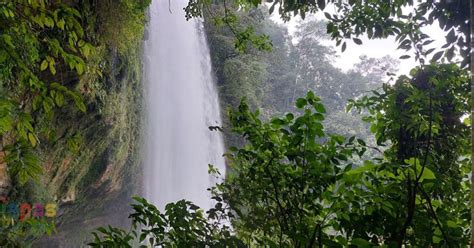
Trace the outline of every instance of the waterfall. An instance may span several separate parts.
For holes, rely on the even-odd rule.
[[[212,164],[220,170],[223,175],[225,170],[223,138],[220,132],[210,131],[209,126],[221,125],[220,111],[217,93],[212,74],[210,56],[201,20],[194,19],[186,21],[183,8],[187,5],[187,0],[154,0],[150,7],[150,19],[147,27],[148,37],[144,44],[144,74],[148,120],[145,137],[147,146],[144,164],[144,189],[145,197],[161,209],[169,202],[186,199],[205,209],[211,206],[210,194],[206,190],[215,183],[214,178],[208,175],[208,164]]]

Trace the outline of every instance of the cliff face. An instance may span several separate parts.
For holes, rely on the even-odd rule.
[[[148,1],[106,1],[81,1],[81,6],[90,9],[90,15],[85,17],[90,24],[89,30],[97,40],[95,52],[87,61],[88,72],[80,78],[75,87],[82,93],[88,110],[84,113],[72,110],[73,106],[63,108],[55,115],[51,128],[51,138],[41,146],[40,154],[44,171],[41,184],[34,191],[35,198],[47,202],[52,201],[58,203],[58,214],[56,218],[56,233],[35,242],[35,247],[84,247],[92,236],[91,231],[96,227],[109,224],[116,226],[123,226],[128,224],[129,205],[132,195],[140,194],[141,168],[141,155],[142,95],[143,91],[141,79],[141,42],[144,31],[146,6]],[[2,164],[0,164],[0,187],[2,180]]]
[[[38,0],[34,1],[10,0],[0,4],[0,136],[0,247],[39,247],[73,247],[84,246],[92,235],[90,231],[99,225],[113,224],[119,226],[127,221],[128,207],[132,194],[140,193],[141,132],[142,116],[141,49],[146,19],[146,10],[152,0]],[[43,233],[50,233],[50,237],[43,237]]]
[[[141,157],[140,153],[142,94],[142,89],[140,79],[140,50],[137,46],[135,52],[125,56],[119,55],[113,51],[108,51],[106,55],[109,59],[104,84],[114,86],[105,90],[104,99],[101,103],[96,105],[90,104],[88,112],[81,116],[71,116],[66,112],[59,116],[57,122],[57,128],[62,130],[61,136],[82,137],[76,150],[71,151],[67,139],[61,140],[43,151],[46,168],[44,177],[45,191],[59,202],[59,209],[56,228],[58,233],[37,244],[44,247],[51,247],[51,243],[58,247],[75,247],[87,244],[87,239],[91,237],[91,230],[97,226],[109,224],[121,226],[126,224],[129,211],[128,204],[133,194],[139,194],[141,173],[140,167]],[[66,126],[64,120],[71,120]]]

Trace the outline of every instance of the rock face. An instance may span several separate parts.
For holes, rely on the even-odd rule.
[[[5,152],[4,154],[3,150],[1,153],[0,151],[0,201],[1,199],[5,199],[5,196],[6,198],[11,187],[11,181],[7,171],[7,165],[4,161]]]

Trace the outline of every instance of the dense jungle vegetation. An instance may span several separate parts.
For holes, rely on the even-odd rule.
[[[169,203],[163,212],[138,196],[129,209],[126,198],[137,191],[140,182],[133,175],[139,174],[142,97],[140,51],[149,0],[70,0],[66,1],[30,0],[0,0],[0,133],[1,137],[0,194],[2,202],[54,202],[59,204],[57,220],[31,218],[23,222],[13,222],[2,214],[0,246],[21,247],[33,244],[43,246],[84,244],[88,238],[92,247],[133,247],[137,246],[188,247],[467,247],[471,241],[471,205],[469,200],[471,164],[470,116],[471,102],[469,63],[470,57],[469,2],[460,0],[446,1],[321,0],[313,1],[253,0],[225,1],[190,0],[185,18],[203,18],[222,105],[227,110],[222,130],[226,134],[228,174],[223,176],[211,166],[208,172],[224,180],[211,189],[216,205],[206,212],[187,200]],[[349,42],[361,44],[361,35],[372,39],[394,37],[406,54],[399,59],[415,57],[418,64],[408,75],[394,75],[398,60],[388,57],[378,59],[362,57],[352,70],[344,72],[332,65],[335,52],[321,40],[332,39],[343,52]],[[306,17],[293,37],[285,28],[271,21],[268,15],[276,11],[285,21],[296,16]],[[438,24],[446,35],[446,45],[432,48],[432,39],[422,31],[424,26]],[[325,11],[326,22],[311,19],[311,14]],[[55,225],[62,230],[61,236],[45,237],[55,231]],[[105,222],[113,226],[98,227],[91,235],[90,229]],[[328,13],[328,4],[336,11]],[[2,204],[2,212],[9,206]]]
[[[129,246],[132,240],[144,244],[177,247],[262,247],[465,247],[469,245],[470,226],[469,179],[471,161],[469,111],[471,106],[469,65],[469,7],[466,1],[356,1],[268,1],[263,8],[261,1],[224,1],[218,4],[207,1],[191,0],[187,8],[187,18],[204,17],[222,103],[232,107],[227,116],[229,120],[222,128],[227,133],[229,173],[222,182],[211,189],[216,205],[206,212],[187,200],[168,204],[163,213],[143,198],[135,198],[134,211],[130,217],[133,223],[129,232],[111,227],[99,229],[91,245],[99,247],[111,245]],[[418,64],[408,75],[397,76],[389,72],[397,65],[389,57],[379,61],[364,57],[355,70],[344,73],[331,66],[332,50],[319,43],[326,32],[344,52],[348,42],[362,43],[360,36],[365,35],[371,39],[395,36],[400,48],[407,51],[400,59],[415,57]],[[325,13],[327,24],[310,20],[302,23],[294,44],[285,30],[270,22],[266,13],[277,10],[283,19],[290,19],[295,15],[306,16],[326,9],[326,4],[334,8],[336,13]],[[446,44],[442,47],[431,47],[432,39],[423,32],[423,27],[436,23],[446,34]],[[366,122],[374,136],[373,143],[366,140],[371,136],[366,132],[355,135],[334,123],[365,127],[356,117]],[[210,172],[217,177],[224,177],[211,166]],[[380,84],[387,71],[391,81]],[[376,68],[379,63],[385,63],[384,69]]]
[[[233,106],[238,106],[243,97],[253,109],[260,109],[264,118],[268,119],[277,114],[297,111],[293,103],[298,97],[303,96],[309,91],[313,91],[319,96],[328,111],[324,122],[327,132],[340,134],[349,137],[357,134],[365,140],[374,140],[369,130],[369,125],[365,124],[359,116],[345,111],[348,100],[357,98],[370,91],[381,87],[384,80],[388,80],[387,73],[392,73],[397,70],[398,60],[389,57],[375,58],[361,57],[359,63],[346,73],[332,65],[337,53],[329,46],[320,43],[331,38],[326,33],[326,24],[315,19],[305,21],[299,24],[297,33],[293,35],[289,34],[286,28],[270,20],[267,9],[254,9],[247,13],[241,13],[247,25],[254,27],[256,32],[268,35],[273,47],[271,52],[251,49],[244,53],[239,53],[234,46],[234,34],[225,26],[215,26],[211,16],[207,17],[206,28],[213,64],[223,108],[227,109]],[[226,132],[226,140],[229,146],[241,145],[242,141],[237,134]],[[215,4],[213,11],[217,13],[224,11],[223,7]],[[293,45],[293,39],[298,43]],[[230,126],[228,121],[224,126]],[[225,116],[224,121],[229,120]]]
[[[35,246],[58,246],[69,247],[83,243],[90,234],[90,230],[107,221],[119,226],[125,224],[128,198],[140,188],[138,178],[129,176],[139,173],[140,139],[140,123],[142,106],[141,67],[141,45],[144,29],[146,8],[150,1],[74,0],[68,1],[25,0],[0,1],[0,112],[2,163],[0,174],[1,219],[0,232],[0,247],[27,247],[36,240]],[[23,209],[16,209],[15,216],[3,214],[15,208],[13,204],[56,203],[56,218],[29,219],[20,223],[16,217],[23,214]],[[58,228],[61,233],[38,241],[45,234],[57,233]]]

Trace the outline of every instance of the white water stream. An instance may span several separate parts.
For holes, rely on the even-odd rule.
[[[210,56],[201,21],[194,19],[186,22],[183,9],[187,4],[188,0],[154,0],[150,8],[150,18],[147,29],[149,35],[144,45],[144,74],[148,117],[147,130],[145,138],[147,147],[144,168],[144,196],[162,210],[167,203],[183,199],[189,200],[207,210],[211,205],[210,195],[206,189],[213,185],[215,181],[208,173],[208,164],[213,164],[224,175],[225,163],[222,156],[224,152],[222,136],[219,132],[209,130],[209,126],[221,125],[218,98],[212,75]]]

